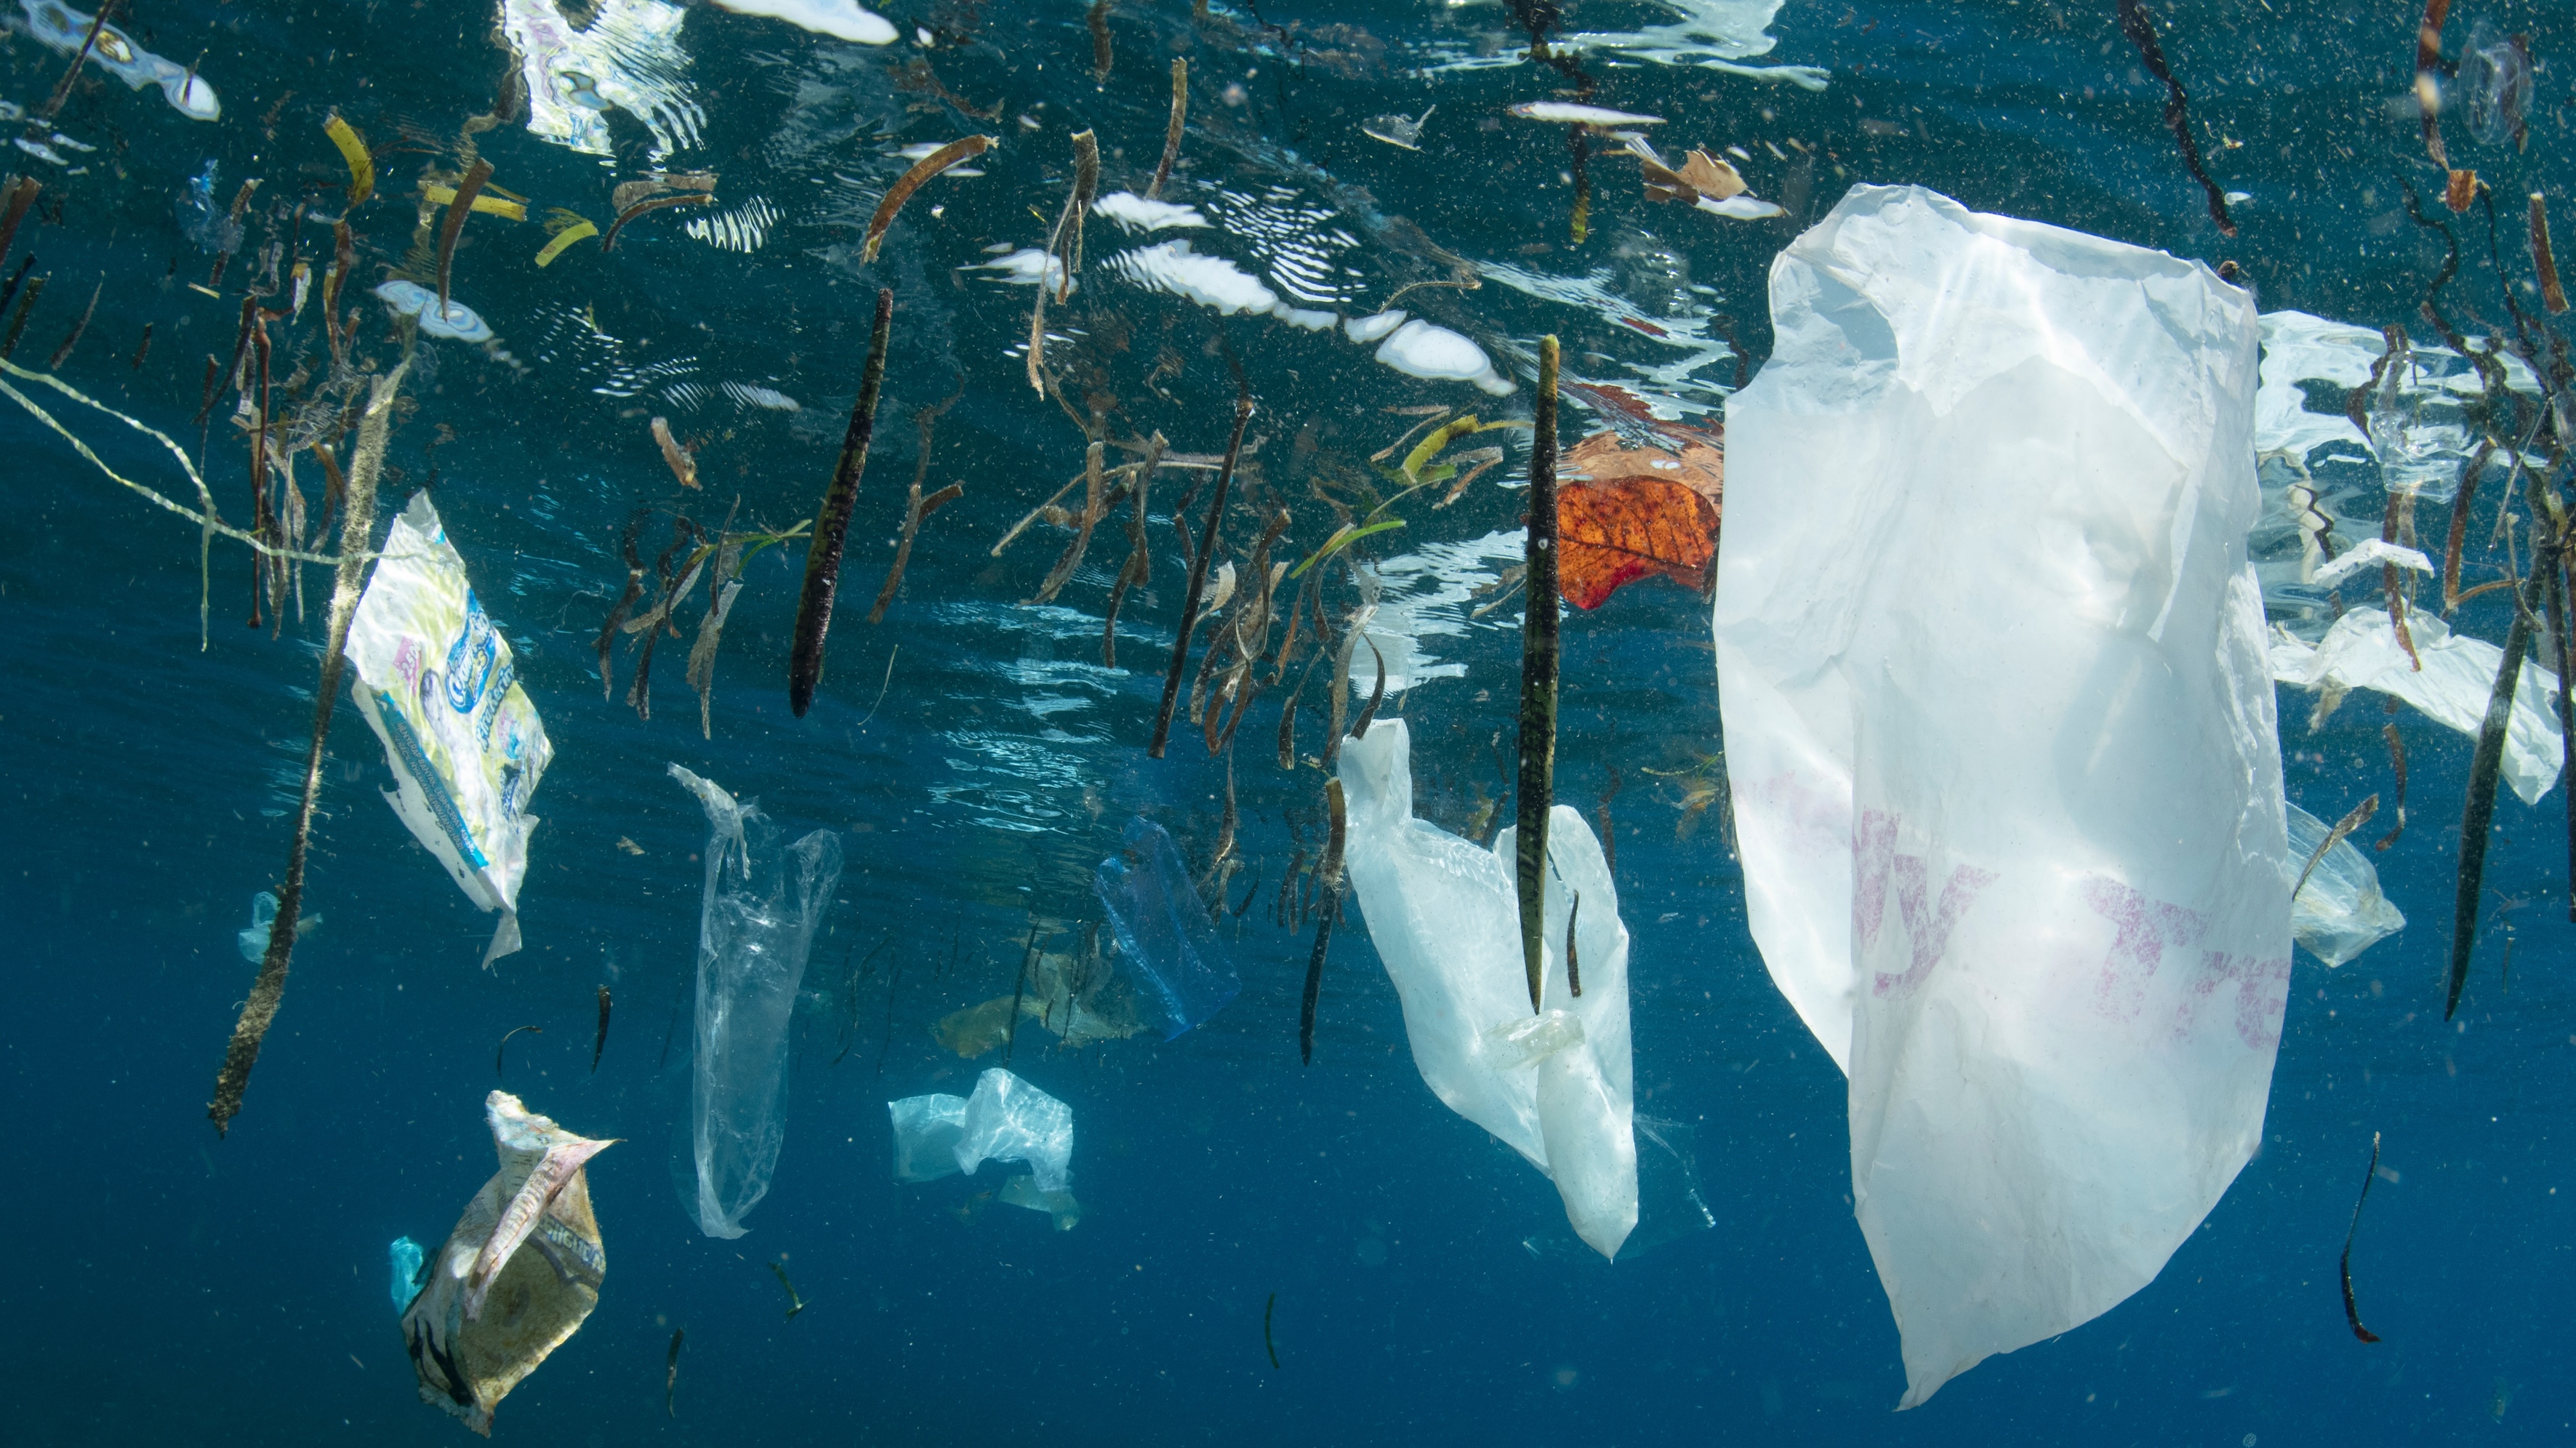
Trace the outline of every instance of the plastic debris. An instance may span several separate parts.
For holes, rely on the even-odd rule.
[[[741,803],[717,785],[673,763],[668,773],[697,796],[709,819],[697,968],[692,1138],[697,1190],[693,1214],[705,1235],[728,1239],[743,1236],[742,1218],[768,1190],[783,1139],[789,1027],[814,934],[837,886],[844,859],[837,833],[819,829],[782,848],[779,829],[752,803]]]
[[[1060,1231],[1072,1228],[1081,1213],[1069,1190],[1073,1128],[1071,1107],[1004,1069],[991,1067],[980,1075],[972,1098],[936,1093],[888,1102],[893,1129],[893,1166],[895,1180],[913,1184],[976,1171],[985,1160],[1026,1162],[1032,1170],[1005,1183],[999,1195],[1007,1203],[1052,1214]]]
[[[1922,188],[1860,186],[1772,263],[1775,357],[1727,407],[1727,520],[1713,617],[1730,787],[1752,931],[1773,979],[1848,1078],[1855,1209],[1900,1327],[1910,1407],[1985,1357],[2046,1339],[2099,1315],[2150,1281],[2218,1199],[2258,1144],[2290,972],[2289,863],[2261,601],[2244,542],[2259,505],[2251,456],[2258,325],[2248,297],[2194,262],[2045,225],[1979,213]]]
[[[1638,1181],[1638,1222],[1619,1250],[1623,1262],[1713,1227],[1717,1221],[1699,1188],[1695,1159],[1696,1127],[1690,1124],[1636,1114],[1633,1119]],[[1534,1258],[1545,1260],[1589,1260],[1593,1250],[1565,1227],[1553,1227],[1524,1238],[1521,1246]]]
[[[2408,613],[2408,632],[2415,649],[2412,659],[2398,640],[2385,610],[2357,608],[2347,612],[2313,645],[2280,628],[2274,629],[2269,656],[2274,678],[2307,689],[2370,689],[2399,698],[2444,726],[2474,738],[2481,729],[2503,654],[2498,645],[2452,633],[2438,616],[2418,610]],[[2562,763],[2561,728],[2555,712],[2556,675],[2535,660],[2526,660],[2518,677],[2501,773],[2525,804],[2537,803],[2556,781]]]
[[[2381,939],[2405,927],[2405,917],[2382,895],[2374,865],[2347,837],[2328,849],[2293,901],[2291,919],[2295,939],[2329,967],[2339,967]],[[2304,863],[2328,835],[2329,826],[2293,803],[2287,805],[2289,859]]]
[[[428,335],[470,342],[489,341],[496,335],[489,325],[469,306],[452,298],[441,308],[435,290],[409,281],[396,279],[381,283],[374,292],[396,315],[417,317],[422,331]]]
[[[1058,1037],[1065,1046],[1076,1048],[1101,1041],[1132,1037],[1144,1029],[1130,980],[1103,955],[1095,950],[1078,953],[1041,952],[1031,960],[1017,990],[950,1013],[931,1028],[934,1039],[966,1060],[1003,1048],[1010,1038],[1014,1007],[1021,1021],[1035,1022]]]
[[[220,172],[219,161],[209,157],[200,172],[187,183],[174,208],[183,234],[204,253],[229,255],[238,249],[242,239],[241,226],[230,217],[228,203],[217,195]]]
[[[605,1269],[604,1250],[587,1189],[585,1162],[615,1141],[582,1138],[525,1109],[519,1098],[497,1090],[487,1096],[486,1109],[500,1168],[474,1196],[434,1259],[428,1281],[403,1314],[402,1328],[423,1401],[439,1405],[488,1438],[497,1404],[579,1329],[596,1305]]]
[[[1176,844],[1162,827],[1139,817],[1130,820],[1122,839],[1122,854],[1102,860],[1094,882],[1116,937],[1141,982],[1136,1003],[1146,1024],[1170,1040],[1213,1016],[1240,993],[1240,979],[1232,962],[1218,945],[1209,912],[1200,901]]]
[[[552,0],[502,0],[498,29],[519,59],[527,97],[527,129],[533,136],[603,158],[614,154],[608,109],[622,109],[644,126],[652,138],[647,161],[657,166],[677,151],[698,145],[705,117],[687,77],[691,60],[679,39],[690,8],[657,0],[601,0],[589,8],[590,21],[577,30]]]
[[[272,927],[280,906],[279,898],[272,892],[260,891],[253,899],[251,926],[237,933],[237,946],[244,958],[255,964],[263,961],[270,942]],[[322,918],[318,915],[299,915],[295,929],[296,940],[300,941],[321,926]]]
[[[1628,991],[1628,936],[1600,844],[1578,810],[1559,804],[1550,815],[1542,1013],[1531,1013],[1513,871],[1516,831],[1506,828],[1489,851],[1413,816],[1407,721],[1379,720],[1365,736],[1342,740],[1338,765],[1349,808],[1345,871],[1378,951],[1401,999],[1413,1058],[1426,1083],[1443,1104],[1518,1151],[1555,1181],[1575,1232],[1605,1257],[1615,1257],[1638,1221],[1638,1167],[1633,1135]],[[1576,896],[1576,944],[1584,994],[1571,995],[1561,953]]]
[[[190,119],[211,122],[221,119],[222,109],[214,89],[193,69],[139,48],[123,31],[111,24],[102,24],[87,54],[90,62],[122,79],[132,90],[157,85],[171,106]],[[68,55],[80,54],[95,16],[71,10],[57,0],[19,0],[29,34],[53,50]]]
[[[528,864],[528,839],[539,821],[524,812],[553,753],[537,711],[517,678],[511,649],[475,596],[429,496],[423,491],[394,522],[351,623],[345,655],[358,674],[352,696],[384,747],[399,788],[384,795],[402,821],[481,910],[501,912],[484,964],[521,948],[515,903]]]
[[[425,1282],[424,1268],[426,1258],[422,1247],[407,1236],[397,1237],[389,1246],[390,1294],[396,1313],[405,1313]]]
[[[899,37],[893,25],[881,16],[858,6],[853,0],[715,0],[719,8],[741,15],[775,18],[811,32],[859,44],[884,45],[893,43]]]

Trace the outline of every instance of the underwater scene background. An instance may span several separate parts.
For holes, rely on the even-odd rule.
[[[313,309],[269,325],[279,387],[329,372],[316,315],[345,214],[359,322],[351,347],[378,371],[411,357],[389,442],[380,514],[426,487],[552,743],[517,918],[526,945],[482,968],[492,928],[377,798],[396,781],[344,706],[325,753],[291,983],[239,1113],[220,1137],[202,1104],[257,968],[237,940],[295,833],[330,588],[327,566],[251,630],[248,552],[215,543],[202,646],[196,527],[112,482],[32,413],[0,406],[0,916],[10,937],[0,1381],[13,1443],[452,1442],[464,1431],[424,1404],[388,1292],[387,1243],[439,1241],[490,1168],[480,1113],[496,1086],[591,1138],[618,1140],[587,1164],[608,1270],[589,1323],[507,1400],[496,1434],[572,1443],[882,1441],[2255,1443],[2556,1441],[2576,1417],[2560,1367],[2576,1177],[2556,1131],[2575,1083],[2563,796],[2503,793],[2475,974],[2445,1022],[2458,811],[2475,741],[2363,694],[2311,724],[2311,695],[2281,692],[2287,798],[2325,820],[2399,791],[2383,726],[2396,725],[2414,820],[2377,871],[2412,923],[2333,970],[2301,953],[2260,1148],[2151,1285],[2065,1336],[1987,1362],[1891,1416],[1905,1382],[1886,1298],[1853,1224],[1843,1078],[1764,974],[1728,824],[1708,601],[1670,579],[1566,611],[1555,791],[1611,844],[1629,954],[1636,1106],[1668,1148],[1645,1184],[1659,1238],[1609,1264],[1576,1240],[1548,1180],[1427,1091],[1358,908],[1330,938],[1310,1065],[1298,1021],[1314,929],[1282,888],[1325,835],[1323,680],[1302,695],[1296,769],[1279,768],[1282,687],[1250,704],[1232,767],[1177,724],[1161,759],[1147,754],[1187,568],[1170,508],[1256,402],[1241,487],[1293,517],[1273,557],[1319,551],[1427,408],[1527,419],[1541,333],[1563,338],[1567,439],[1639,422],[1714,423],[1769,355],[1771,258],[1858,183],[1922,184],[1979,210],[2217,263],[2266,311],[2427,332],[2418,307],[2459,245],[2449,299],[2466,331],[2532,308],[2519,198],[2565,206],[2574,24],[2559,8],[2470,1],[2444,23],[2521,35],[2532,67],[2520,145],[2454,122],[2453,167],[2493,189],[2491,212],[2440,207],[2419,129],[2415,32],[2405,4],[2163,3],[2153,13],[2231,217],[2222,235],[2113,4],[1580,0],[1542,18],[1583,81],[1582,102],[1657,118],[1667,153],[1704,147],[1779,216],[1715,215],[1649,198],[1613,141],[1509,110],[1578,97],[1568,70],[1527,59],[1525,15],[1501,5],[1058,1],[885,7],[889,44],[715,7],[605,0],[585,31],[546,0],[408,5],[133,0],[112,23],[167,66],[92,64],[42,121],[68,58],[59,5],[19,0],[0,41],[10,166],[43,184],[2,266],[48,282],[12,356],[198,451],[219,509],[249,527],[249,437],[225,380],[249,286],[284,311],[308,262]],[[892,1178],[887,1102],[964,1094],[1003,1056],[954,1049],[952,1014],[1025,989],[1032,954],[1077,954],[1102,916],[1094,875],[1143,816],[1197,872],[1232,825],[1218,934],[1242,991],[1172,1040],[1063,1038],[1035,1015],[1006,1048],[1011,1071],[1070,1105],[1079,1224],[1013,1208],[991,1169],[908,1185]],[[785,1140],[746,1237],[710,1237],[692,1219],[692,994],[708,823],[672,763],[753,800],[790,836],[837,831],[845,861],[788,1023]],[[1510,821],[1526,431],[1470,486],[1349,548],[1369,564],[1426,820],[1487,840]],[[839,453],[880,286],[895,297],[875,436],[820,692],[800,719],[777,686],[788,670],[805,555],[802,537],[752,553],[723,632],[702,734],[687,673],[702,598],[661,643],[649,720],[630,704],[636,633],[601,629],[641,568],[666,586],[675,514],[702,528],[786,530],[811,515]],[[1100,657],[1107,601],[1128,555],[1122,519],[1035,605],[1071,530],[1043,518],[997,557],[995,544],[1084,471],[1087,427],[1135,440],[1159,431],[1199,472],[1166,472],[1152,510],[1155,559]],[[1042,397],[1027,382],[1030,309],[1073,173],[1072,131],[1101,147],[1099,191],[1142,195],[1188,60],[1188,127],[1163,197],[1193,224],[1100,206],[1075,286],[1049,293]],[[192,504],[193,487],[158,442],[20,378],[107,466]],[[451,243],[456,337],[422,325],[437,292],[444,200],[474,153],[527,219],[476,213]],[[909,200],[871,260],[879,198],[928,147],[975,133],[1001,139]],[[905,480],[963,495],[923,520],[881,622],[866,620],[905,521]],[[2383,498],[2366,456],[2320,504],[2352,538],[2378,537]],[[2377,1132],[2380,1163],[2351,1255],[2361,1344],[2340,1312],[2339,1258]],[[604,233],[622,207],[680,196],[540,265],[565,209]],[[371,153],[373,196],[350,206],[336,113]],[[2463,578],[2502,578],[2491,487]],[[2501,641],[2509,594],[2464,602],[2455,631]],[[1411,353],[1368,331],[1393,306],[1440,332]],[[2296,631],[2322,629],[2319,597],[2265,588]],[[1261,517],[1228,523],[1246,579]],[[1362,570],[1328,561],[1340,611]],[[2341,414],[2331,385],[2305,389],[2315,412]]]

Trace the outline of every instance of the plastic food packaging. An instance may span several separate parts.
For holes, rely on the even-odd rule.
[[[597,1304],[605,1267],[604,1250],[587,1189],[585,1162],[614,1141],[582,1138],[527,1110],[516,1096],[493,1090],[485,1106],[501,1166],[468,1204],[433,1263],[427,1280],[400,1320],[423,1400],[443,1407],[488,1438],[494,1410],[502,1399],[577,1331]]]
[[[972,1098],[936,1093],[888,1102],[893,1131],[895,1179],[904,1182],[921,1182],[976,1171],[985,1160],[1026,1162],[1032,1171],[1005,1183],[1000,1195],[1005,1202],[1053,1214],[1060,1229],[1070,1229],[1081,1213],[1069,1190],[1073,1127],[1071,1107],[1004,1069],[991,1067],[980,1075]]]
[[[1506,828],[1490,851],[1413,817],[1406,721],[1389,718],[1341,744],[1338,767],[1349,809],[1345,869],[1375,945],[1399,994],[1415,1064],[1441,1102],[1520,1152],[1555,1182],[1575,1232],[1605,1257],[1614,1258],[1639,1219],[1627,987],[1628,938],[1601,847],[1578,811],[1558,805],[1550,818],[1543,1012],[1532,1015],[1523,960],[1513,860],[1516,832]],[[1563,951],[1571,911],[1583,995],[1571,995]]]
[[[2260,597],[2244,541],[2260,507],[2251,446],[2258,324],[2249,298],[2196,263],[2040,224],[1974,213],[1922,188],[1859,186],[1772,264],[1773,359],[1728,405],[1728,506],[1713,617],[1730,785],[1753,934],[1774,980],[1848,1078],[1855,1209],[1899,1325],[1911,1407],[1981,1359],[2068,1331],[2144,1286],[2214,1204],[2257,1146],[2286,997],[2291,941],[2282,776]]]
[[[2381,893],[2376,871],[2368,858],[2346,837],[2324,853],[2292,902],[2292,923],[2295,939],[2329,967],[2338,967],[2383,938],[2405,927],[2405,917]],[[2293,881],[2330,832],[2332,827],[2292,803],[2287,808],[2289,858]]]
[[[484,958],[486,965],[521,948],[515,901],[527,868],[529,836],[539,821],[524,812],[553,753],[537,711],[517,679],[511,650],[478,601],[427,493],[420,493],[395,520],[350,624],[345,656],[358,674],[351,695],[383,745],[399,787],[385,796],[411,833],[434,854],[477,907],[502,914]]]
[[[1102,861],[1094,884],[1120,944],[1141,982],[1135,993],[1150,1025],[1171,1040],[1212,1016],[1240,993],[1240,977],[1218,944],[1208,910],[1200,900],[1177,847],[1162,827],[1140,817],[1131,819],[1124,831],[1121,854]]]
[[[2473,739],[2480,733],[2502,658],[2502,648],[2479,639],[2452,634],[2436,614],[2410,609],[2406,625],[2416,653],[2409,657],[2383,608],[2359,607],[2346,612],[2315,646],[2279,629],[2271,641],[2270,664],[2276,679],[2308,689],[2370,689],[2399,698],[2438,722]],[[2527,657],[2518,676],[2500,774],[2526,804],[2536,803],[2553,786],[2562,765],[2561,727],[2555,711],[2556,674]]]
[[[697,967],[692,1109],[692,1141],[697,1188],[694,1216],[705,1235],[727,1239],[743,1236],[742,1218],[767,1192],[783,1140],[789,1028],[814,933],[833,896],[844,861],[836,833],[818,829],[782,849],[779,829],[760,810],[674,763],[668,773],[697,796],[710,822]]]

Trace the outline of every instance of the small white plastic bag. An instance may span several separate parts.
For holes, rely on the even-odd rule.
[[[2251,440],[2258,324],[2249,298],[2194,262],[2034,223],[1972,213],[1922,188],[1858,187],[1772,264],[1773,360],[1729,405],[1726,515],[1714,616],[1727,759],[1753,933],[1774,979],[1848,1077],[1855,1208],[1901,1331],[1910,1407],[1983,1357],[2045,1339],[2100,1314],[2149,1281],[2215,1202],[2257,1145],[2287,988],[2290,928],[2281,774],[2260,600],[2244,540],[2259,507]]]

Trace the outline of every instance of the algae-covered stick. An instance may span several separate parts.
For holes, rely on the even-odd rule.
[[[1093,48],[1093,74],[1096,82],[1105,81],[1111,72],[1113,64],[1113,51],[1112,38],[1106,21],[1110,7],[1109,0],[1094,0],[1088,11],[1087,20]]]
[[[1158,199],[1175,165],[1182,140],[1188,105],[1188,65],[1185,58],[1176,58],[1171,65],[1172,101],[1165,143],[1156,171],[1145,194],[1147,199]]]
[[[900,586],[919,528],[929,515],[963,495],[962,483],[953,483],[926,497],[921,493],[919,482],[911,484],[905,520],[892,566],[868,616],[868,622],[873,625],[882,621]]]
[[[1300,1038],[1301,1063],[1311,1065],[1314,1033],[1322,974],[1335,919],[1339,913],[1340,879],[1346,836],[1346,807],[1341,780],[1334,778],[1327,781],[1326,794],[1329,817],[1328,843],[1316,875],[1323,906],[1305,983],[1301,1009]]]
[[[597,988],[598,1015],[591,1071],[595,1074],[602,1056],[611,1018],[612,1006],[612,995],[609,986],[602,985]]]
[[[666,1355],[666,1416],[676,1418],[676,1389],[677,1367],[684,1339],[684,1329],[674,1329]]]
[[[1556,415],[1559,343],[1553,335],[1542,338],[1528,492],[1523,680],[1520,706],[1516,854],[1516,874],[1525,968],[1533,1012],[1541,1008],[1544,956],[1544,897],[1559,675],[1559,597],[1557,544]]]
[[[452,256],[466,218],[471,213],[475,199],[495,170],[488,159],[478,157],[460,182],[442,223],[437,255],[437,298],[442,322],[448,317]]]
[[[2532,634],[2533,612],[2517,592],[2517,612],[2511,626],[2473,758],[2472,770],[2464,802],[2452,954],[2444,1019],[2449,1020],[2457,1008],[2474,951],[2480,911],[2484,860],[2491,829],[2495,794],[2520,671]],[[2555,560],[2534,560],[2547,565]]]
[[[396,397],[408,364],[407,360],[373,382],[350,472],[348,495],[342,514],[341,543],[298,813],[266,952],[229,1043],[208,1114],[222,1136],[239,1107],[264,1037],[279,1009],[300,916],[305,861],[322,775],[323,748],[342,678],[349,625],[360,596],[373,530],[375,495]]]
[[[998,142],[998,137],[971,135],[941,147],[918,161],[890,186],[872,216],[863,244],[862,262],[874,262],[882,241],[901,207],[921,185],[958,163],[980,155]]]
[[[2381,1338],[2364,1327],[2358,1316],[2350,1269],[2350,1257],[2360,1215],[2373,1179],[2377,1176],[2381,1136],[2375,1131],[2370,1161],[2349,1228],[2340,1263],[2341,1290],[2348,1323],[2357,1340],[2367,1344],[2380,1342]]]
[[[769,1264],[789,1299],[785,1314],[786,1319],[791,1320],[805,1309],[806,1304],[793,1285],[785,1270],[782,1259]]]
[[[1232,432],[1196,554],[1192,562],[1174,649],[1148,750],[1149,757],[1160,759],[1165,755],[1170,726],[1186,666],[1190,642],[1204,596],[1207,577],[1248,423],[1256,408],[1248,392],[1238,396]]]
[[[879,291],[861,389],[852,409],[836,469],[817,512],[793,638],[789,687],[792,713],[801,718],[809,710],[823,670],[826,638],[856,492],[867,460],[885,369],[893,305],[893,290],[884,287]]]

